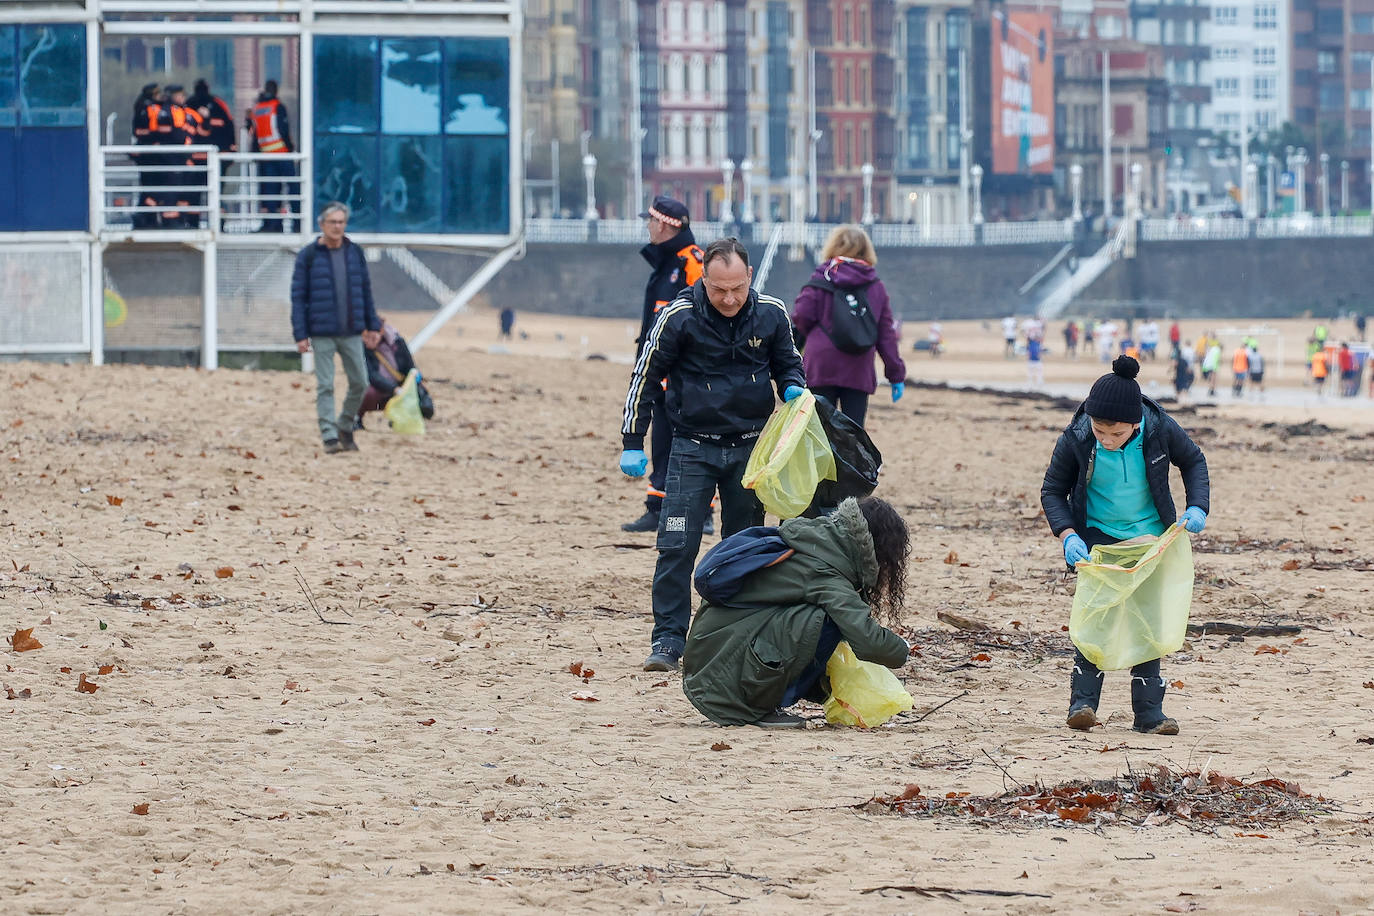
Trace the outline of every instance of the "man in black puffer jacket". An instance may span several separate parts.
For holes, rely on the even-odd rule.
[[[703,278],[660,312],[636,362],[624,408],[622,471],[632,477],[642,477],[648,464],[643,445],[655,395],[663,378],[668,378],[666,409],[674,434],[657,537],[658,559],[653,586],[654,632],[645,671],[675,670],[682,654],[691,613],[691,576],[712,495],[719,489],[724,537],[763,522],[763,508],[752,491],[742,488],[742,475],[757,437],[775,408],[773,381],[786,402],[804,391],[805,378],[785,304],[752,290],[748,253],[735,238],[714,241],[703,253]]]
[[[344,203],[327,203],[319,218],[321,235],[297,254],[291,286],[293,336],[300,354],[314,350],[315,362],[317,418],[326,453],[357,450],[353,435],[353,423],[369,383],[363,346],[376,346],[381,324],[375,308],[364,251],[345,236],[349,209]],[[334,414],[334,354],[342,360],[348,380],[348,390],[339,415]]]

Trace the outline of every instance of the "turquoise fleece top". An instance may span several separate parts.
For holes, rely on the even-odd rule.
[[[1143,417],[1141,426],[1121,448],[1115,451],[1104,449],[1100,443],[1095,443],[1091,476],[1087,483],[1086,520],[1088,524],[1121,541],[1143,535],[1161,536],[1165,529],[1153,500],[1147,479],[1143,447],[1146,431]]]

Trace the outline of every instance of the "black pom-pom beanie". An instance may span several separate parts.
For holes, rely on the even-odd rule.
[[[1102,376],[1094,383],[1084,404],[1085,411],[1091,418],[1100,420],[1133,423],[1141,422],[1143,414],[1141,391],[1136,379],[1140,369],[1139,363],[1131,356],[1121,355],[1112,362],[1112,372]]]

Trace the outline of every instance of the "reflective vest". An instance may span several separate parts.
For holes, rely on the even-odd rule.
[[[1248,355],[1244,349],[1237,349],[1233,355],[1233,362],[1232,364],[1233,372],[1237,374],[1242,374],[1248,371],[1249,364]]]
[[[680,250],[676,255],[684,261],[684,276],[688,287],[693,286],[702,275],[703,271],[702,264],[704,253],[702,249],[695,245],[689,245]]]
[[[277,120],[277,113],[280,103],[278,99],[270,99],[256,104],[252,111],[253,128],[260,152],[268,153],[283,153],[288,151],[287,146],[280,133]]]

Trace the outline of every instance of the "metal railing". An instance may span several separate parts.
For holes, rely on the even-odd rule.
[[[297,234],[310,228],[299,217],[305,199],[298,178],[301,154],[222,153],[210,145],[173,146],[108,145],[100,147],[100,173],[97,184],[100,201],[100,230],[105,232],[152,231],[202,231],[219,237],[251,234],[264,231]],[[291,174],[268,174],[260,167],[265,163]]]
[[[1145,241],[1217,240],[1255,238],[1369,237],[1374,234],[1374,220],[1370,217],[1321,217],[1300,214],[1291,216],[1249,220],[1234,218],[1143,219],[1140,223],[1140,240]]]
[[[988,223],[978,226],[959,224],[936,225],[879,223],[867,227],[876,246],[883,247],[1006,245],[1068,242],[1074,238],[1074,226],[1069,220]],[[526,219],[526,241],[536,243],[572,243],[643,244],[647,239],[644,221],[638,220]],[[780,245],[820,248],[837,224],[782,222],[749,224],[698,221],[691,224],[695,237],[701,245],[724,235],[738,233],[759,243],[769,242],[777,232]]]

